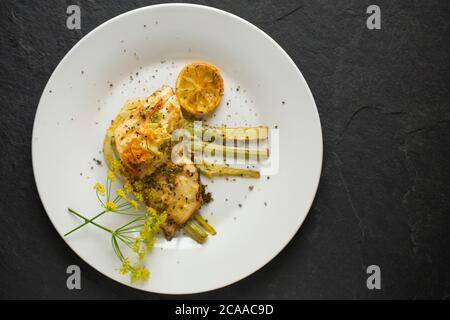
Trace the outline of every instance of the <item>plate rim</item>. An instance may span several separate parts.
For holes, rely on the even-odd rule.
[[[168,295],[189,295],[209,292],[227,287],[247,278],[260,270],[277,257],[286,247],[292,240],[299,231],[310,211],[317,194],[318,189],[323,168],[323,136],[320,115],[313,95],[303,75],[297,65],[284,49],[271,37],[265,32],[254,24],[235,14],[211,6],[188,3],[165,3],[145,6],[130,10],[113,17],[102,23],[90,31],[75,43],[59,62],[51,74],[43,90],[37,106],[33,122],[31,148],[31,155],[33,175],[40,201],[53,227],[62,239],[77,256],[93,269],[117,283],[144,292]],[[82,42],[92,37],[94,33],[106,27],[111,23],[124,17],[140,11],[149,10],[161,7],[188,7],[212,11],[229,17],[243,23],[261,35],[272,43],[283,55],[289,62],[305,86],[310,97],[314,105],[314,112],[318,121],[319,131],[320,145],[318,149],[320,162],[318,174],[314,188],[314,195],[307,206],[307,212],[299,221],[298,228],[287,239],[285,243],[280,246],[279,250],[273,252],[272,257],[249,273],[216,287],[198,291],[194,291],[190,290],[182,292],[162,291],[151,291],[144,288],[135,286],[127,282],[121,282],[115,279],[107,273],[100,270],[93,266],[83,257],[81,253],[74,249],[67,239],[60,233],[47,209],[43,199],[36,174],[36,166],[35,161],[37,151],[34,143],[36,136],[36,121],[39,109],[48,86],[55,73],[60,69],[62,64],[69,58]]]

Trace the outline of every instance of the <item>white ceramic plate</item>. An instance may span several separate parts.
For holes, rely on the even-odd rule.
[[[152,272],[149,281],[131,286],[151,292],[181,294],[203,292],[231,284],[255,272],[278,254],[296,233],[306,216],[314,198],[320,177],[322,161],[322,141],[320,121],[313,97],[301,73],[283,49],[266,34],[251,24],[232,14],[208,7],[184,4],[168,4],[142,8],[121,15],[103,24],[91,32],[69,51],[53,73],[42,95],[35,118],[32,142],[33,165],[36,182],[42,202],[51,221],[61,235],[81,222],[68,213],[67,208],[71,207],[89,216],[99,212],[99,206],[92,188],[93,182],[105,180],[106,168],[95,163],[92,158],[104,160],[100,153],[105,130],[126,99],[149,94],[164,83],[174,86],[177,74],[185,63],[195,60],[207,60],[221,68],[225,81],[225,96],[210,121],[229,125],[248,124],[264,124],[279,128],[279,168],[269,179],[265,176],[258,180],[240,179],[228,181],[224,179],[202,180],[213,193],[215,201],[202,208],[202,212],[216,228],[219,233],[200,246],[182,234],[170,242],[160,239],[145,262]],[[103,274],[123,284],[130,285],[128,277],[117,274],[119,264],[112,250],[108,234],[89,225],[63,240],[85,261]],[[122,221],[111,213],[100,222],[114,226]]]

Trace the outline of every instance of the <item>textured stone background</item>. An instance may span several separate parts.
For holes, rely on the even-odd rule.
[[[450,298],[450,172],[449,1],[245,1],[197,1],[229,11],[255,24],[276,40],[290,55],[300,68],[314,94],[321,118],[324,138],[324,162],[321,182],[315,202],[301,230],[283,252],[261,270],[236,284],[213,292],[192,296],[196,298],[444,298]],[[42,90],[57,64],[71,47],[88,32],[108,19],[132,9],[154,3],[154,1],[4,1],[0,1],[0,94],[2,98],[0,123],[0,298],[168,298],[131,289],[106,278],[80,260],[57,235],[45,213],[36,191],[31,164],[31,135],[34,116]],[[82,31],[68,31],[65,26],[67,4],[80,4],[82,11]],[[66,290],[66,266],[77,263],[82,269],[82,291]],[[365,27],[366,9],[369,4],[379,4],[382,14],[382,30],[371,31]],[[382,271],[382,291],[366,290],[366,266],[378,264]]]

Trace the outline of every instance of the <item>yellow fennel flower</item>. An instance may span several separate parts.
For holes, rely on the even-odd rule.
[[[144,281],[148,279],[149,278],[149,274],[150,274],[148,269],[144,266],[145,267],[141,267],[139,271],[140,273],[140,279]]]
[[[159,227],[166,221],[167,217],[167,213],[165,212],[155,216],[156,221],[155,223],[157,231],[155,232],[159,232]]]
[[[133,190],[132,186],[130,182],[126,182],[124,186],[124,188],[126,192],[127,193],[131,193]]]
[[[107,175],[107,178],[112,182],[116,181],[115,180],[115,176],[113,171],[109,171]]]
[[[141,231],[142,236],[148,241],[146,242],[152,242],[153,234],[157,233],[160,231],[160,227],[162,223],[166,220],[167,214],[164,212],[158,216],[157,211],[150,207],[147,207],[148,216],[147,217],[144,221],[144,223],[143,227]]]
[[[147,253],[147,252],[146,248],[142,248],[138,253],[139,259],[140,260],[142,261],[145,257]]]
[[[155,209],[151,207],[147,207],[146,210],[149,215],[153,217],[156,217],[157,214]]]
[[[128,273],[129,271],[130,273],[131,267],[130,260],[127,258],[125,258],[122,263],[122,265],[120,269],[119,270],[120,273],[124,275]]]
[[[151,245],[154,241],[153,235],[154,236],[151,226],[147,224],[145,224],[140,233],[141,238],[145,240],[147,246],[148,248],[150,243]],[[153,245],[149,246],[151,247]]]
[[[137,209],[138,207],[138,203],[134,200],[130,199],[132,200],[129,200],[129,204],[134,208]]]
[[[126,195],[124,191],[125,190],[119,189],[118,190],[117,188],[116,193],[120,198],[125,199],[126,199]]]
[[[112,159],[111,165],[112,171],[117,172],[121,169],[121,164],[119,160],[115,159],[113,161]]]
[[[144,281],[148,279],[149,275],[149,271],[148,270],[145,266],[135,265],[130,275],[131,281],[133,283],[140,280]]]
[[[139,192],[143,190],[143,183],[140,181],[135,181],[133,185],[135,190],[137,190]]]
[[[137,237],[134,242],[132,247],[132,251],[136,253],[139,253],[140,247],[140,239],[141,238]]]
[[[113,210],[117,209],[117,204],[115,202],[111,201],[107,201],[105,204],[106,209],[113,211]]]
[[[158,195],[158,192],[153,188],[148,188],[150,189],[146,190],[146,194],[149,200],[153,200],[157,199]]]
[[[152,233],[151,236],[151,237],[146,238],[146,245],[147,251],[152,249],[154,245],[155,241]]]
[[[144,226],[142,228],[140,232],[140,237],[146,241],[150,238],[153,237],[153,233],[152,235],[151,231],[144,222]]]
[[[134,195],[137,200],[141,202],[143,202],[144,198],[143,200],[143,196],[142,194],[138,192],[134,192]]]
[[[94,187],[93,187],[95,191],[99,194],[104,195],[105,193],[105,188],[101,183],[97,182],[98,183],[95,183]]]

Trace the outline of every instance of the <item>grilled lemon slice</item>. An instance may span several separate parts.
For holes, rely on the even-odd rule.
[[[176,95],[182,108],[195,115],[204,115],[212,111],[216,108],[220,101],[224,91],[224,82],[222,77],[218,68],[206,62],[194,62],[185,66],[178,75],[176,83]]]

